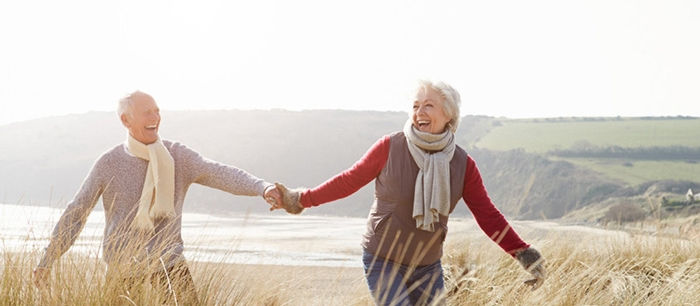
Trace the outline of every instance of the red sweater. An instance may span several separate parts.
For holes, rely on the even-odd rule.
[[[380,139],[367,151],[363,157],[350,168],[312,189],[307,190],[301,194],[301,204],[305,207],[317,206],[329,202],[349,196],[376,178],[383,168],[389,156],[390,140],[389,135]],[[468,155],[462,195],[464,201],[482,230],[505,251],[512,255],[517,251],[529,247],[510,226],[504,216],[495,206],[489,197],[485,188],[479,171],[474,160]]]

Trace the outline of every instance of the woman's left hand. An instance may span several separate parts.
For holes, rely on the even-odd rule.
[[[535,278],[524,282],[532,286],[532,290],[535,290],[540,287],[543,283],[547,275],[544,266],[544,259],[541,255],[536,249],[530,247],[517,253],[516,254],[516,258],[525,269],[527,271],[532,274]]]

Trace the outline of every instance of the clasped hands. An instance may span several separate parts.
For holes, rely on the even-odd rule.
[[[304,209],[300,202],[302,189],[288,189],[285,185],[276,182],[273,187],[269,187],[265,190],[264,197],[267,203],[271,205],[270,210],[271,211],[278,209],[283,209],[291,214],[300,214]]]

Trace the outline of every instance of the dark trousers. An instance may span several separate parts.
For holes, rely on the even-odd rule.
[[[151,277],[151,284],[166,296],[168,302],[174,302],[176,299],[179,305],[187,305],[198,304],[196,289],[192,276],[186,263],[182,262],[167,269],[167,274],[165,270],[160,270],[154,273]]]
[[[433,303],[444,304],[444,300],[437,300],[437,298],[445,298],[440,295],[444,292],[444,279],[443,272],[440,259],[435,263],[429,265],[423,266],[412,267],[390,261],[374,255],[364,250],[363,255],[363,263],[368,286],[377,305],[432,305]]]
[[[165,269],[157,269],[156,272],[142,276],[136,276],[140,271],[134,271],[135,267],[130,268],[131,271],[120,270],[108,267],[106,285],[115,290],[128,293],[129,296],[138,299],[139,291],[149,281],[154,290],[160,294],[163,298],[162,303],[174,304],[176,300],[178,305],[195,305],[200,304],[197,297],[196,288],[190,270],[185,262],[181,261],[169,268]]]

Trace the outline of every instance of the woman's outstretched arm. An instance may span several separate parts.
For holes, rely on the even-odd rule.
[[[390,136],[384,136],[377,141],[364,155],[361,159],[356,162],[353,166],[312,189],[302,192],[300,201],[303,207],[308,207],[317,206],[332,201],[346,197],[352,194],[370,182],[377,177],[385,165],[389,155],[390,141]]]
[[[501,212],[495,206],[488,195],[479,171],[474,160],[468,156],[463,193],[463,198],[479,226],[484,232],[488,236],[505,251],[514,256],[516,252],[527,248],[529,245],[523,241],[510,225]]]

